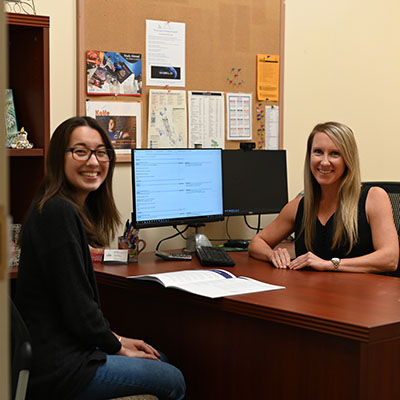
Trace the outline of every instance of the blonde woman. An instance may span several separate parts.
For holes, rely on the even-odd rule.
[[[249,246],[249,254],[253,257],[270,262],[277,268],[288,268],[296,270],[308,267],[321,271],[365,272],[382,272],[396,270],[399,259],[399,246],[398,237],[394,223],[391,204],[387,193],[379,187],[363,188],[361,183],[358,150],[352,130],[343,124],[334,121],[316,125],[308,138],[304,172],[304,196],[300,196],[289,202],[281,211],[277,218],[262,231],[254,237]],[[292,233],[295,233],[295,242],[296,258],[291,261],[287,249],[275,249],[275,246]]]

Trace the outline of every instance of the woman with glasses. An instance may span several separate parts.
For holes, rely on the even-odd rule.
[[[112,178],[115,165],[115,154],[108,136],[95,119],[88,117],[74,117],[60,124],[52,136],[47,156],[47,172],[37,197],[24,224],[21,241],[21,255],[16,296],[16,303],[31,333],[34,360],[29,381],[28,394],[31,399],[106,399],[143,393],[152,394],[161,399],[183,399],[186,384],[180,371],[166,362],[152,346],[141,340],[125,338],[112,331],[100,308],[99,297],[89,249],[89,245],[96,247],[106,247],[115,234],[120,220],[112,194]]]

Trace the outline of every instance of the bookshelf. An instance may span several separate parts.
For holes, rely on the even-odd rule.
[[[43,16],[10,13],[6,13],[6,21],[8,29],[8,87],[13,89],[18,128],[24,127],[28,134],[28,140],[34,144],[33,149],[8,149],[9,163],[10,213],[15,223],[22,223],[32,201],[45,173],[45,159],[50,137],[49,75],[49,28],[50,24],[49,17]]]

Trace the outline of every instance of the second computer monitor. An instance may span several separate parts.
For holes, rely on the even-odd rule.
[[[287,177],[286,154],[286,150],[253,150],[249,151],[239,150],[224,150],[222,154],[223,161],[224,201],[224,215],[226,216],[279,213],[282,208],[288,201]]]

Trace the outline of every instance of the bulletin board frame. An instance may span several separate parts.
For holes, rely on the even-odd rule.
[[[186,87],[177,89],[204,91],[221,91],[227,93],[252,93],[253,101],[253,111],[252,116],[253,128],[252,141],[259,142],[257,128],[260,124],[256,115],[256,106],[279,105],[280,112],[279,129],[279,149],[283,144],[283,103],[284,29],[285,7],[284,0],[245,1],[241,0],[168,0],[120,0],[116,2],[105,0],[76,0],[77,14],[77,115],[85,115],[86,101],[142,101],[142,147],[146,147],[147,139],[148,101],[150,89],[166,87],[147,87],[145,73],[146,19],[165,21],[182,22],[186,24]],[[115,96],[88,96],[86,88],[86,50],[99,50],[142,54],[143,66],[143,82],[142,95],[139,99]],[[279,102],[258,101],[256,96],[257,54],[272,54],[280,56]],[[240,69],[240,84],[234,84],[229,79],[233,68]],[[239,143],[225,140],[225,149],[239,148]],[[119,155],[117,161],[130,161],[130,155]]]

